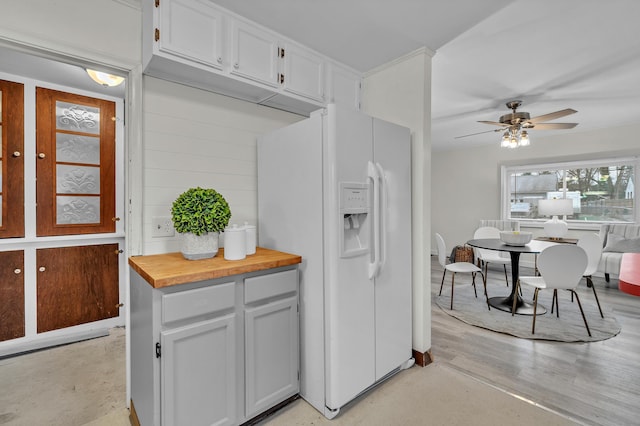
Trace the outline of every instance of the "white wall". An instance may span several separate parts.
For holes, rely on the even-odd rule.
[[[431,270],[429,258],[431,199],[430,172],[431,150],[430,131],[431,101],[431,63],[432,53],[421,49],[371,72],[366,75],[363,83],[362,110],[368,114],[411,128],[412,144],[412,218],[413,238],[412,242],[413,256],[413,350],[423,353],[431,349],[431,311],[430,278]]]
[[[494,145],[457,150],[432,152],[432,230],[442,234],[448,248],[463,243],[471,238],[481,219],[500,219],[500,169],[502,165],[513,165],[601,158],[610,158],[618,156],[640,155],[640,144],[637,136],[640,132],[640,123],[621,127],[584,132],[575,131],[544,137],[544,131],[532,132],[532,141],[529,147],[514,149],[501,149],[498,135]],[[576,230],[569,236],[578,235]]]
[[[144,122],[143,149],[143,255],[180,251],[180,236],[153,238],[151,232],[152,216],[170,216],[171,203],[181,193],[191,187],[213,188],[225,197],[232,213],[230,224],[247,222],[257,225],[257,187],[256,138],[260,135],[300,120],[304,117],[150,77],[144,77],[144,89],[143,118]]]

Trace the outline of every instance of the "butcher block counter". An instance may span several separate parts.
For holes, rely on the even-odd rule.
[[[186,260],[178,253],[130,257],[131,414],[132,424],[160,426],[199,424],[238,425],[264,416],[273,409],[297,398],[299,390],[299,323],[298,314],[299,286],[298,265],[302,260],[300,256],[258,247],[256,253],[241,260],[225,260],[222,248],[212,259]]]
[[[225,260],[223,247],[212,259],[192,260],[186,260],[181,253],[172,253],[142,256],[134,256],[129,258],[129,265],[153,287],[158,288],[199,281],[258,271],[301,263],[301,256],[263,248],[257,246],[255,254],[247,256],[244,260]]]

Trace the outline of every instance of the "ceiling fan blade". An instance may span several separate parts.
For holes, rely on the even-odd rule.
[[[486,124],[495,125],[503,127],[507,127],[512,126],[508,123],[503,123],[492,121],[477,121],[480,123]]]
[[[531,126],[522,126],[525,128],[532,128],[536,130],[545,130],[566,129],[570,129],[576,127],[579,123],[540,123],[536,124],[532,124]]]
[[[566,109],[547,114],[541,115],[542,116],[533,117],[526,121],[533,123],[539,123],[545,121],[554,120],[577,112],[576,110],[569,108]]]
[[[466,137],[473,136],[481,134],[495,132],[499,132],[503,130],[504,129],[497,129],[493,130],[485,131],[466,135],[454,137],[454,139],[457,139]]]

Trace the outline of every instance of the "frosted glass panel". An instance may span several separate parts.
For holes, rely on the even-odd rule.
[[[56,162],[67,162],[93,164],[100,164],[100,142],[99,137],[82,136],[78,135],[63,133],[56,133]]]
[[[56,196],[57,215],[57,219],[56,223],[60,225],[75,224],[81,224],[100,223],[100,197],[62,196]]]
[[[100,130],[100,109],[95,107],[91,107],[64,102],[56,101],[56,128],[59,130],[65,130],[90,133],[95,134],[99,134]]]
[[[56,188],[57,193],[70,194],[100,194],[100,167],[90,167],[63,165],[56,165]]]

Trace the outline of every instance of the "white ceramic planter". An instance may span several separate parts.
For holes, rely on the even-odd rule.
[[[219,233],[215,232],[211,232],[198,236],[192,233],[182,233],[182,247],[181,252],[185,259],[192,260],[197,260],[201,259],[212,258],[217,254],[219,245]]]

